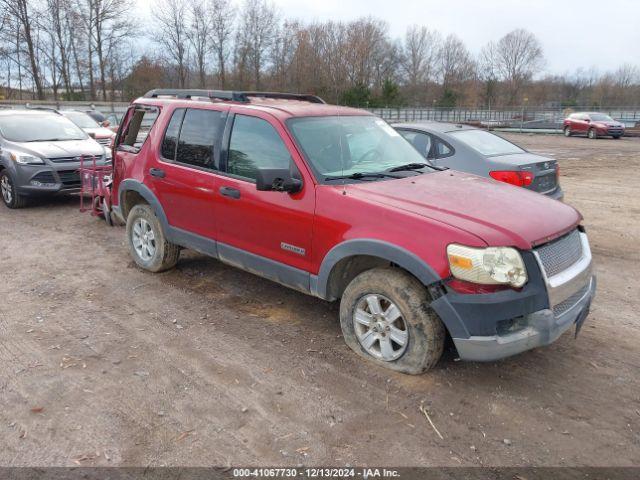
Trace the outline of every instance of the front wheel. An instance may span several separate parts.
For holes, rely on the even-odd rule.
[[[621,136],[619,135],[613,135],[613,139],[617,139],[616,140],[621,138]]]
[[[15,184],[8,171],[4,170],[0,172],[0,191],[4,204],[9,208],[14,209],[23,208],[26,204],[26,197],[23,196],[17,193]]]
[[[407,273],[397,268],[388,267],[371,269],[360,274],[348,285],[342,297],[340,307],[340,318],[343,335],[348,346],[360,356],[387,368],[409,374],[419,374],[428,370],[438,362],[444,349],[445,329],[439,318],[429,306],[429,297],[426,289],[419,281]]]
[[[597,139],[598,136],[596,130],[592,128],[593,129],[589,129],[588,134],[588,138],[591,139]]]
[[[160,222],[149,205],[144,204],[133,206],[127,218],[127,225],[126,229],[130,252],[137,265],[146,270],[153,272],[161,272],[174,267],[178,261],[180,250],[178,246],[167,241]]]
[[[570,137],[571,135],[571,130],[569,126],[565,126],[567,127],[564,127],[564,136],[566,137]]]

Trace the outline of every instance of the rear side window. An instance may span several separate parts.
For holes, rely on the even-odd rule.
[[[423,157],[427,158],[431,149],[431,136],[427,134],[413,131],[400,130],[399,132],[406,140],[410,142]]]
[[[257,170],[261,168],[290,168],[292,160],[288,150],[280,136],[270,123],[260,118],[241,115],[235,115],[230,141],[227,168],[228,173],[256,181],[257,175]]]
[[[161,154],[163,158],[183,164],[204,168],[215,168],[214,155],[214,146],[219,135],[221,116],[221,111],[198,109],[176,109],[169,122],[161,146]]]
[[[176,150],[178,143],[178,139],[182,122],[184,117],[185,109],[176,109],[173,113],[168,126],[165,132],[161,148],[161,156],[167,159],[175,160]]]
[[[434,147],[435,151],[435,158],[442,158],[450,156],[453,154],[453,151],[451,147],[450,147],[442,141],[436,138]]]

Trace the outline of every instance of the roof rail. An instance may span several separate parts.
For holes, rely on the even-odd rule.
[[[45,106],[37,105],[31,105],[30,103],[26,103],[25,105],[25,109],[31,110],[35,110],[50,111],[57,114],[60,114],[60,112],[57,108]]]
[[[246,103],[250,101],[250,97],[276,99],[293,100],[306,101],[312,103],[327,103],[318,96],[306,94],[271,92],[237,91],[213,90],[185,89],[155,89],[145,93],[144,98],[156,98],[164,96],[169,96],[181,99],[202,98],[208,98],[212,100],[225,101],[232,101]]]

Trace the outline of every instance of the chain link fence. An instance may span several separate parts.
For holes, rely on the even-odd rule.
[[[598,111],[607,114],[616,120],[624,123],[629,134],[636,133],[640,135],[640,107],[601,107],[597,109],[589,107],[553,108],[523,106],[497,109],[463,108],[410,108],[406,107],[394,108],[366,108],[371,112],[391,123],[398,122],[413,122],[436,121],[455,123],[465,123],[490,128],[503,129],[516,129],[525,131],[560,132],[562,128],[562,122],[569,113],[580,111]],[[72,109],[83,110],[96,109],[106,114],[113,113],[120,115],[125,112],[128,104],[121,102],[116,103],[106,102],[31,101],[1,100],[0,109],[13,108],[23,108],[29,105],[62,109]]]

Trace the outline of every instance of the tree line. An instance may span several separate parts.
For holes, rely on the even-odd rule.
[[[600,72],[594,68],[563,75],[544,74],[545,58],[539,38],[524,29],[517,29],[485,45],[475,56],[457,35],[444,35],[432,28],[420,25],[409,26],[402,38],[392,38],[387,22],[371,16],[347,21],[325,21],[305,22],[285,17],[270,0],[246,0],[238,5],[229,0],[155,0],[151,5],[151,22],[133,21],[134,0],[0,0],[0,93],[4,98],[105,101],[129,100],[155,87],[267,90],[315,93],[334,103],[363,106],[425,106],[450,107],[459,106],[493,108],[523,105],[640,106],[640,69],[634,65],[622,65],[612,72]]]

